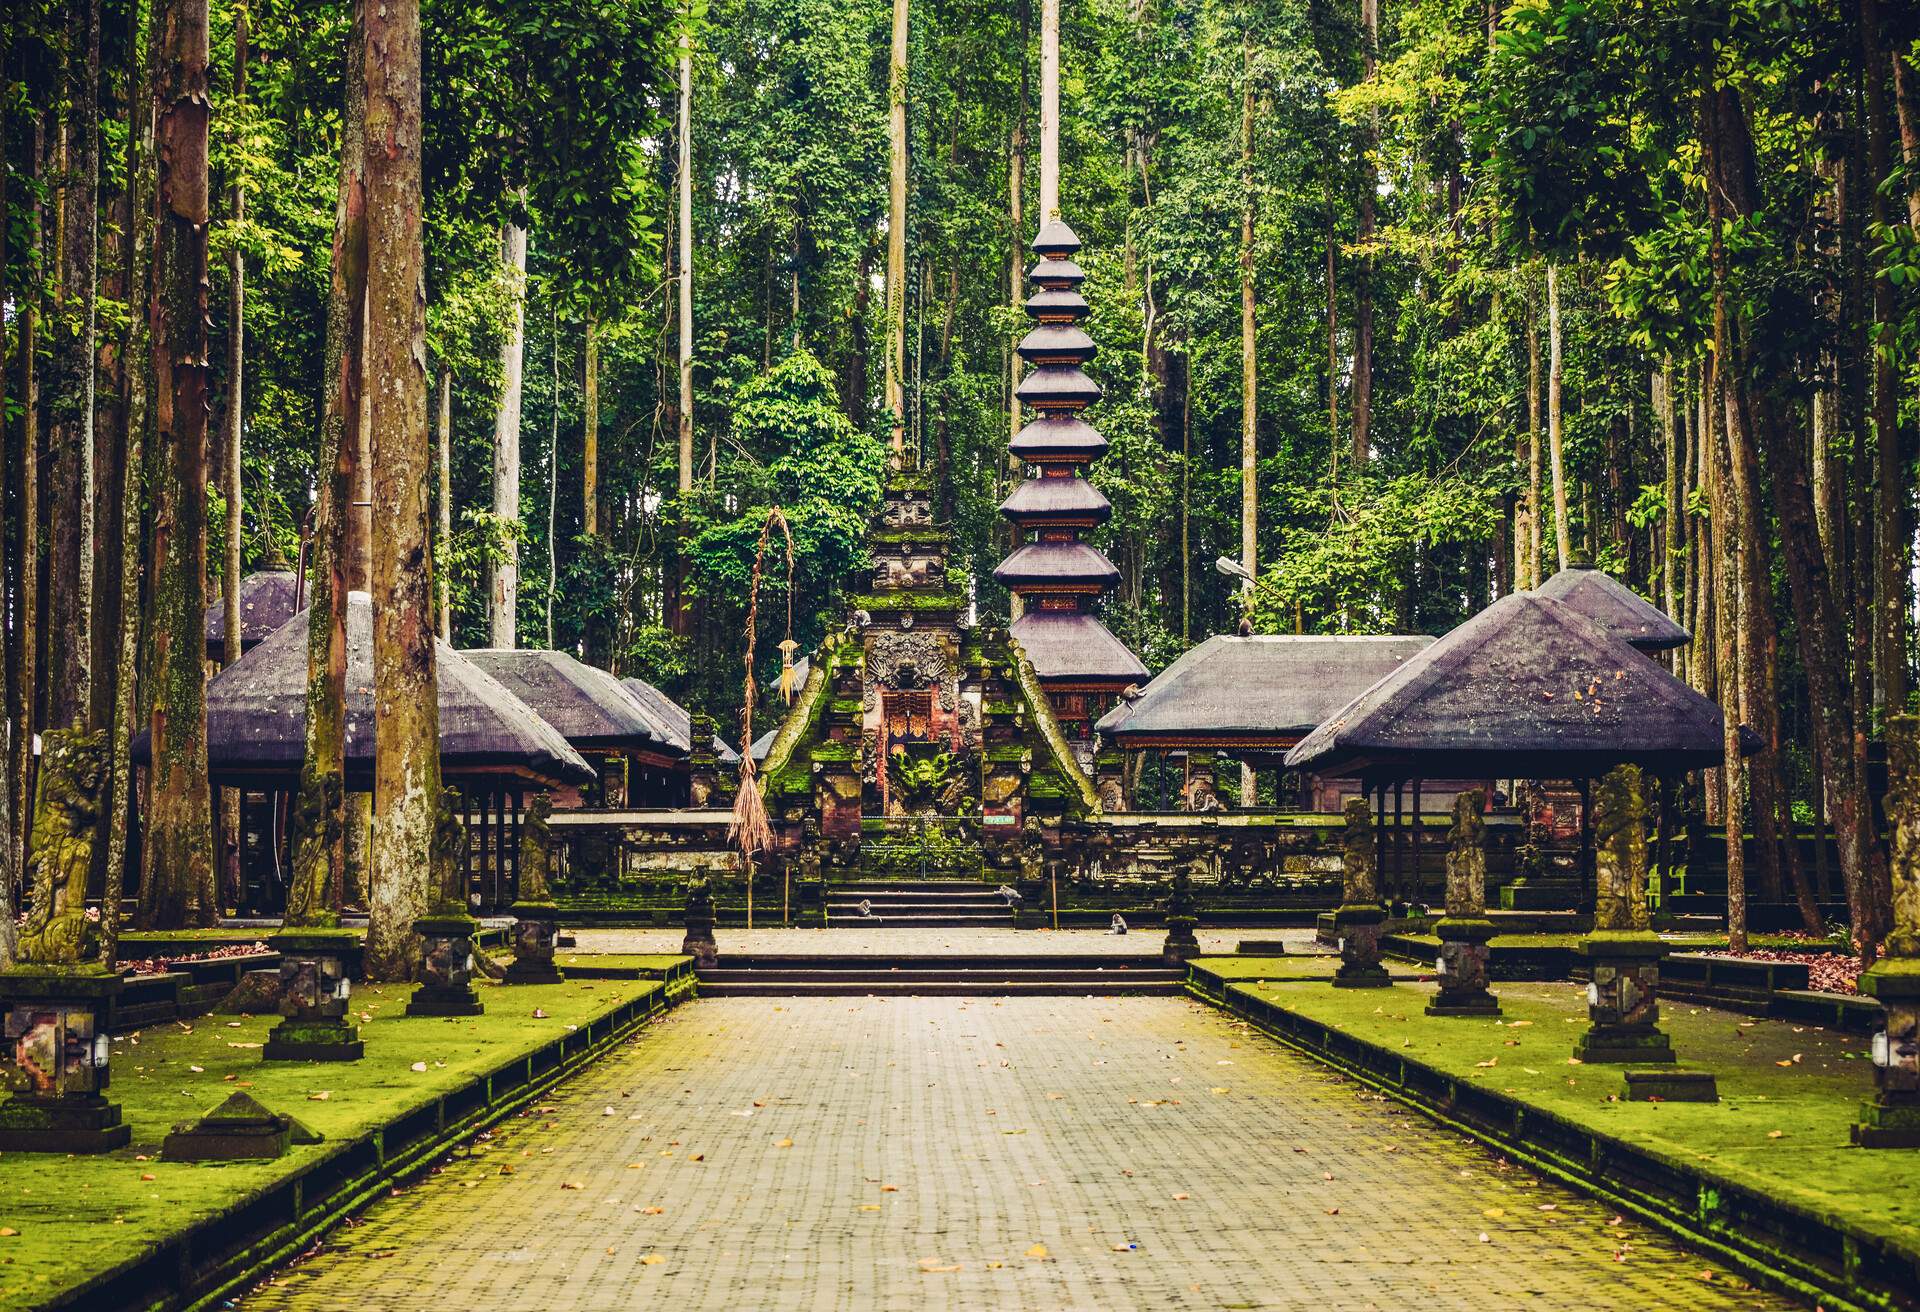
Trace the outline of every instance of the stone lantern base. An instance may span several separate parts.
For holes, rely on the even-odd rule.
[[[1190,915],[1170,915],[1165,921],[1167,931],[1162,950],[1163,958],[1170,963],[1183,963],[1199,955],[1200,949],[1195,932],[1197,917]]]
[[[1590,1027],[1578,1040],[1573,1054],[1585,1063],[1660,1064],[1676,1060],[1669,1037],[1658,1028],[1657,988],[1660,962],[1669,948],[1654,935],[1644,931],[1599,931],[1582,941],[1579,948],[1591,964],[1592,981],[1588,991]]]
[[[693,957],[696,968],[709,969],[716,967],[718,963],[718,948],[714,930],[714,917],[710,908],[703,912],[690,908],[685,915],[685,933],[681,949],[682,954]]]
[[[1880,1000],[1885,1014],[1885,1029],[1873,1039],[1875,1090],[1873,1097],[1861,1104],[1861,1121],[1851,1128],[1852,1143],[1867,1148],[1920,1148],[1920,958],[1883,958],[1861,976],[1860,991]]]
[[[536,902],[516,902],[507,909],[515,919],[513,931],[514,959],[505,970],[504,982],[510,984],[558,983],[564,976],[554,964],[558,908],[550,901]]]
[[[1488,941],[1498,931],[1493,923],[1482,917],[1445,917],[1436,924],[1435,931],[1442,943],[1437,965],[1439,992],[1425,1010],[1428,1015],[1447,1016],[1489,1017],[1502,1014],[1498,1001],[1488,988]]]
[[[1366,904],[1348,904],[1335,909],[1333,921],[1339,944],[1342,961],[1331,982],[1336,988],[1387,987],[1391,982],[1387,971],[1380,961],[1379,943],[1386,914],[1383,907]]]
[[[462,913],[429,915],[414,922],[414,928],[425,937],[424,980],[410,999],[405,1014],[409,1016],[449,1017],[479,1015],[485,1009],[472,983],[473,962],[472,941],[479,928],[479,921]]]
[[[15,1092],[0,1108],[0,1151],[99,1153],[123,1147],[130,1141],[132,1127],[122,1121],[120,1106],[104,1097],[109,1081],[107,1028],[113,1000],[122,987],[122,978],[99,964],[43,965],[28,963],[0,970],[0,1000],[4,1000],[7,1076]]]
[[[365,1049],[356,1027],[347,1021],[350,987],[344,962],[345,955],[359,946],[359,936],[349,929],[294,929],[268,936],[269,948],[281,954],[281,1022],[271,1031],[262,1053],[264,1060],[352,1061],[362,1057]]]

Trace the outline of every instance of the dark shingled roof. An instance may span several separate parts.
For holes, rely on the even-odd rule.
[[[1089,461],[1104,452],[1108,444],[1102,435],[1090,424],[1079,416],[1044,413],[1020,429],[1010,443],[1010,452],[1025,460],[1038,461],[1052,457]]]
[[[1031,249],[1045,256],[1057,257],[1070,255],[1081,249],[1081,243],[1075,232],[1062,220],[1056,217],[1045,222],[1036,235]]]
[[[500,682],[561,733],[575,749],[625,751],[649,749],[683,755],[656,719],[616,677],[560,651],[523,649],[475,649],[461,653]]]
[[[1148,673],[1143,663],[1096,617],[1087,613],[1032,609],[1011,624],[1010,634],[1023,648],[1037,675],[1044,681],[1109,682],[1124,685],[1143,681]]]
[[[1054,476],[1022,480],[1000,506],[1002,514],[1015,521],[1090,518],[1103,522],[1111,516],[1111,506],[1107,498],[1083,478],[1075,476]]]
[[[308,613],[305,609],[209,682],[207,692],[209,768],[216,780],[236,782],[298,776],[305,750]],[[442,770],[450,777],[518,771],[548,783],[587,783],[595,773],[559,733],[496,680],[445,643],[436,641]],[[350,593],[347,629],[348,640],[346,750],[348,777],[363,784],[372,775],[374,740],[373,711],[372,609],[367,593]],[[136,745],[136,759],[145,759],[151,748],[144,733]]]
[[[239,590],[241,615],[241,649],[244,654],[293,617],[296,609],[297,578],[293,570],[262,570],[242,577]],[[224,598],[217,595],[204,614],[204,638],[208,660],[224,663],[225,641]]]
[[[1044,541],[1026,544],[1015,551],[994,570],[994,578],[1006,586],[1031,584],[1041,591],[1049,584],[1085,583],[1111,586],[1119,581],[1119,572],[1103,554],[1088,544],[1077,541]]]
[[[1341,775],[1570,778],[1596,777],[1618,763],[1635,763],[1666,773],[1717,764],[1723,760],[1723,718],[1718,706],[1570,608],[1534,592],[1506,595],[1380,680],[1314,730],[1286,756],[1287,767]]]
[[[666,740],[678,751],[691,752],[691,714],[682,706],[649,682],[636,676],[623,677],[621,683],[636,699],[665,734]],[[711,748],[722,763],[738,764],[739,754],[716,735],[712,738]]]
[[[1119,744],[1246,743],[1275,748],[1289,746],[1369,687],[1435,642],[1427,636],[1214,636],[1186,652],[1147,684],[1138,697],[1115,708],[1095,725],[1101,735]]]
[[[1652,653],[1683,645],[1692,639],[1688,630],[1619,581],[1592,564],[1575,564],[1556,573],[1537,589],[1540,595],[1550,597],[1587,617],[1615,636],[1642,651]]]
[[[1099,400],[1102,394],[1100,386],[1076,366],[1059,365],[1035,369],[1020,382],[1016,394],[1023,403],[1035,406],[1089,405]]]
[[[1020,341],[1016,349],[1023,359],[1031,362],[1037,359],[1067,360],[1083,364],[1097,354],[1097,347],[1090,335],[1076,325],[1049,323],[1035,325]]]

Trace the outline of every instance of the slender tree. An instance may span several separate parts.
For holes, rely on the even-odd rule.
[[[143,921],[151,929],[213,924],[217,915],[201,637],[205,600],[208,367],[207,293],[208,153],[208,0],[157,0],[153,21],[159,26],[160,56],[155,78],[156,194],[154,295],[151,314],[158,472],[154,495],[152,619],[150,649],[154,687],[150,725],[152,759],[147,841],[150,865],[142,901]]]
[[[502,253],[513,300],[509,327],[501,349],[502,390],[495,421],[493,459],[493,512],[502,537],[493,567],[490,600],[491,646],[506,648],[516,647],[521,517],[520,493],[522,404],[525,340],[527,229],[511,219],[502,228]]]
[[[908,177],[907,78],[909,0],[892,0],[891,52],[889,66],[889,197],[887,247],[887,298],[888,332],[885,371],[885,402],[890,413],[892,451],[895,462],[904,460],[905,414],[904,410],[907,192]],[[1044,0],[1055,7],[1057,29],[1057,0]]]
[[[421,941],[412,923],[427,910],[433,837],[441,797],[436,660],[432,625],[424,281],[422,230],[420,10],[418,0],[385,0],[366,9],[367,374],[374,448],[373,639],[376,755],[367,974],[373,979],[412,979],[419,971]]]

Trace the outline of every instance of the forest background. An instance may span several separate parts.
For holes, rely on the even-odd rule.
[[[1761,752],[1707,782],[1695,805],[1751,823],[1762,894],[1810,900],[1794,823],[1827,828],[1860,924],[1883,922],[1886,861],[1870,801],[1883,719],[1913,697],[1914,435],[1920,412],[1920,116],[1915,13],[1904,6],[1795,0],[1068,0],[1062,11],[1062,215],[1081,236],[1108,453],[1092,474],[1115,508],[1099,542],[1122,572],[1104,618],[1153,668],[1240,619],[1244,596],[1211,562],[1227,554],[1255,567],[1250,613],[1261,632],[1434,632],[1586,555],[1693,628],[1675,668],[1761,734]],[[456,645],[558,645],[733,723],[752,548],[767,506],[781,505],[797,539],[796,637],[809,646],[835,623],[893,436],[932,472],[983,616],[1007,613],[990,571],[1010,543],[996,507],[1019,472],[1006,458],[1037,188],[1039,0],[713,0],[686,9],[638,0],[424,0],[424,206],[430,424],[447,462],[434,487],[439,620]],[[11,862],[17,872],[33,731],[113,717],[125,597],[138,608],[134,694],[143,709],[165,695],[150,669],[178,465],[153,435],[154,168],[167,21],[182,0],[26,0],[9,8],[0,60],[4,465],[0,533]],[[336,371],[328,333],[357,8],[330,0],[256,0],[208,7],[208,464],[186,500],[205,499],[208,596],[232,573],[295,557],[323,482],[322,429]],[[889,165],[905,160],[904,227],[889,218]]]

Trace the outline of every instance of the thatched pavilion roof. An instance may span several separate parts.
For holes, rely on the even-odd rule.
[[[1105,738],[1124,747],[1236,747],[1275,750],[1287,749],[1360,693],[1433,643],[1432,637],[1327,635],[1242,637],[1218,635],[1185,652],[1141,690],[1138,696],[1122,703],[1100,720],[1095,729]]]
[[[1098,618],[1086,612],[1030,609],[1012,623],[1009,630],[1044,683],[1103,683],[1117,687],[1142,682],[1148,675],[1146,667]]]
[[[1397,777],[1594,778],[1618,763],[1634,763],[1665,774],[1716,764],[1723,760],[1723,718],[1718,706],[1566,605],[1535,593],[1505,596],[1399,666],[1313,730],[1286,757],[1287,767],[1327,774]]]
[[[620,681],[649,714],[653,721],[667,736],[667,740],[683,752],[691,752],[691,713],[648,681],[636,676],[626,676]],[[716,735],[712,738],[711,747],[721,764],[738,764],[739,754]]]
[[[1538,587],[1537,592],[1571,608],[1639,650],[1652,653],[1683,645],[1692,639],[1689,631],[1618,580],[1592,564],[1576,563],[1562,569]]]
[[[291,569],[266,569],[243,576],[239,586],[242,652],[249,650],[287,622],[295,614],[298,585],[297,575]],[[225,641],[224,599],[217,595],[204,613],[204,637],[207,659],[224,663]]]
[[[669,755],[685,755],[685,748],[675,744],[667,731],[616,676],[584,663],[567,653],[553,650],[488,648],[465,650],[461,654],[499,682],[562,734],[576,750],[629,752],[647,750]]]
[[[211,680],[207,690],[209,769],[215,780],[225,783],[288,781],[298,777],[305,750],[308,612],[304,610]],[[436,642],[442,770],[446,776],[516,775],[545,784],[591,783],[595,773],[562,735],[489,674],[444,643]],[[363,784],[371,778],[374,746],[371,600],[366,593],[350,593],[347,619],[346,752],[349,781]],[[136,759],[144,761],[151,748],[144,733],[135,744]]]

